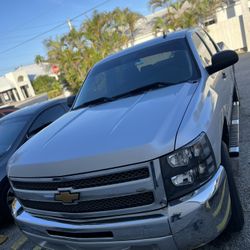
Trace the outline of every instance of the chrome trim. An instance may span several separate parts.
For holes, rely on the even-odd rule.
[[[229,153],[239,153],[239,149],[240,151],[239,147],[230,147],[229,149]]]
[[[232,120],[232,125],[239,125],[239,119],[235,119],[237,120]]]
[[[239,101],[235,101],[234,103],[233,101],[233,106],[239,106]]]
[[[79,174],[69,175],[64,176],[44,177],[36,177],[32,178],[30,177],[26,178],[20,177],[22,178],[16,177],[10,177],[11,181],[15,181],[34,182],[51,182],[55,181],[62,182],[71,181],[88,178],[100,176],[107,175],[115,173],[120,173],[122,172],[131,170],[144,167],[148,167],[149,166],[149,162],[144,162],[146,163],[135,164],[127,166],[112,168],[113,169],[108,169],[91,172]]]
[[[13,207],[13,214],[17,224],[27,236],[41,246],[59,249],[64,248],[101,250],[106,249],[121,249],[128,248],[132,246],[149,247],[150,250],[153,245],[158,249],[162,250],[169,249],[187,249],[194,248],[207,243],[217,237],[226,226],[231,215],[229,190],[225,170],[221,165],[217,172],[210,181],[194,192],[181,198],[178,201],[170,202],[167,207],[154,211],[121,216],[116,216],[105,218],[91,219],[74,222],[64,221],[61,218],[60,221],[48,217],[40,218],[29,213],[21,208],[17,199]],[[109,231],[113,233],[113,238],[78,239],[70,237],[62,237],[53,235],[49,235],[47,230],[51,230],[63,232],[105,232]]]
[[[229,189],[226,173],[224,167],[220,166],[214,177],[206,184],[197,190],[191,195],[184,196],[177,202],[170,202],[168,207],[170,222],[170,226],[175,240],[179,249],[189,249],[194,246],[193,242],[195,241],[197,246],[203,245],[209,242],[218,236],[225,228],[231,216],[230,198]]]
[[[24,207],[25,210],[33,214],[52,217],[72,219],[95,218],[93,217],[112,216],[126,214],[133,214],[133,213],[150,211],[159,209],[166,206],[167,199],[165,193],[160,167],[159,159],[149,162],[123,167],[86,174],[70,176],[60,177],[61,181],[77,180],[83,178],[90,177],[94,177],[116,173],[132,170],[144,167],[148,167],[150,175],[149,178],[126,182],[115,184],[96,187],[79,189],[67,188],[59,188],[55,190],[42,191],[17,189],[13,187],[15,194],[18,199],[22,199],[34,201],[55,202],[54,198],[58,191],[70,191],[73,193],[77,192],[80,193],[80,198],[78,202],[82,201],[104,199],[136,194],[149,191],[153,192],[155,200],[153,204],[138,207],[134,207],[123,209],[106,211],[82,213],[77,213],[55,212],[35,209],[27,207]],[[55,180],[59,181],[57,177],[52,178],[11,178],[11,181],[15,180],[20,181],[35,182],[33,181],[42,182],[47,182]],[[61,204],[63,203],[59,202],[57,203]]]

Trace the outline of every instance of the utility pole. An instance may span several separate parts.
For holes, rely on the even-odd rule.
[[[67,23],[69,27],[70,31],[72,31],[73,27],[73,26],[70,19],[69,20],[68,18]]]
[[[247,50],[249,53],[250,51],[250,13],[248,5],[248,0],[240,0],[241,4],[243,20],[244,27],[246,40]]]

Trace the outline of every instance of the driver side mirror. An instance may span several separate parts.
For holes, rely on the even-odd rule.
[[[233,64],[237,63],[239,59],[238,55],[235,51],[229,50],[223,50],[225,51],[221,51],[212,56],[212,65],[206,67],[206,69],[210,75],[221,70],[233,65]]]

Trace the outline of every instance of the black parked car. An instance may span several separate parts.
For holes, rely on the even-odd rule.
[[[10,106],[6,107],[0,108],[0,118],[4,117],[4,116],[9,114],[13,112],[18,110],[19,109],[13,106]]]
[[[69,109],[67,99],[58,99],[37,104],[21,109],[4,117],[0,121],[0,222],[4,222],[11,219],[11,214],[9,208],[13,199],[13,194],[11,191],[9,183],[7,179],[6,172],[6,166],[9,159],[15,151],[31,137],[47,126],[61,116],[66,113]]]

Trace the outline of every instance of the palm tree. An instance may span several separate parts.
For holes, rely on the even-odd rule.
[[[124,12],[126,23],[128,26],[128,27],[130,34],[130,38],[132,42],[132,44],[133,44],[135,40],[136,24],[137,23],[139,19],[143,18],[144,17],[140,14],[136,12],[131,11],[129,8],[126,8],[124,11]]]
[[[91,44],[100,54],[102,58],[113,52],[122,48],[127,44],[128,38],[124,30],[124,25],[126,25],[125,20],[124,22],[124,17],[118,18],[119,9],[115,9],[115,12],[103,13],[94,12],[93,17],[89,20],[83,23],[81,29],[85,37]],[[125,16],[124,12],[121,14]]]
[[[156,19],[153,29],[154,33],[159,23],[164,23],[164,29],[171,29],[175,30],[179,28],[186,28],[194,26],[204,22],[208,18],[212,16],[218,8],[223,6],[228,0],[174,0],[176,1],[170,0],[149,0],[149,4],[153,9],[167,7],[166,13],[163,17],[164,21],[160,21],[159,19]]]
[[[77,92],[84,78],[89,70],[96,62],[110,54],[125,47],[129,40],[130,39],[134,39],[134,34],[136,30],[136,23],[141,16],[137,13],[133,12],[128,9],[122,10],[118,8],[111,12],[104,12],[100,13],[95,11],[90,19],[84,21],[79,30],[73,28],[69,33],[55,39],[54,40],[50,39],[45,42],[48,51],[47,53],[49,62],[58,65],[60,69],[61,77],[69,84],[69,89],[73,92]]]
[[[113,19],[114,23],[113,22],[114,27],[116,30],[117,31],[122,33],[120,34],[124,34],[126,30],[127,23],[125,11],[124,11],[119,8],[115,8],[111,14],[111,18]]]
[[[40,55],[36,55],[35,58],[35,62],[36,64],[40,64],[45,61],[44,57]]]
[[[153,29],[153,33],[154,31],[155,36],[157,36],[159,32],[163,32],[168,30],[169,29],[168,22],[167,23],[166,18],[156,17],[154,20]]]
[[[150,0],[149,2],[149,6],[154,10],[158,8],[168,8],[173,2],[173,0]]]

